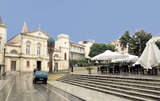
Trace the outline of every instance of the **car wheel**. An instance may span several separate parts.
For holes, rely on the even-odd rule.
[[[44,79],[43,83],[46,84],[47,84],[47,79]]]
[[[45,84],[47,84],[47,80],[46,79]]]

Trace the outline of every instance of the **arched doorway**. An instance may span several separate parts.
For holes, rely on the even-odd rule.
[[[41,61],[37,61],[37,69],[40,70],[41,70]]]

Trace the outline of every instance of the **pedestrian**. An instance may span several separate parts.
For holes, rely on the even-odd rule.
[[[71,72],[73,72],[73,65],[70,65]]]

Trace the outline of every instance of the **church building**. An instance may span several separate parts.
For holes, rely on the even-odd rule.
[[[6,72],[10,71],[29,72],[33,71],[35,69],[33,68],[38,68],[44,71],[49,71],[49,56],[47,46],[47,40],[48,40],[50,36],[46,33],[40,29],[32,31],[28,31],[27,29],[27,25],[25,22],[21,33],[19,33],[7,41],[6,44],[4,44],[6,39],[7,32],[6,31],[6,25],[2,24],[2,22],[0,19],[0,59],[0,66],[6,65],[5,66],[5,70]],[[69,66],[69,36],[65,34],[60,34],[55,42],[55,50],[53,56],[53,71],[55,71],[68,70]],[[5,56],[5,60],[4,58]]]

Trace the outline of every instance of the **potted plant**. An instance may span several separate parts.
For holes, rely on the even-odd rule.
[[[85,68],[88,70],[88,74],[91,74],[91,70],[94,68],[89,67]]]

